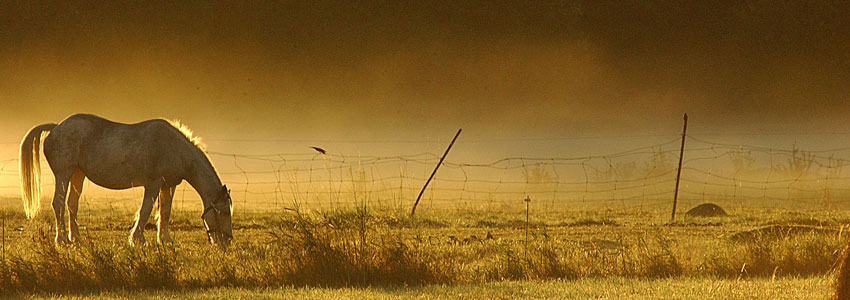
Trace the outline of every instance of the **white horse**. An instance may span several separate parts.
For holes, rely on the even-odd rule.
[[[43,137],[44,154],[55,177],[55,191],[52,203],[56,219],[56,243],[65,243],[80,240],[77,222],[78,202],[85,177],[100,186],[111,189],[124,189],[140,186],[145,188],[142,204],[137,214],[129,239],[130,245],[145,242],[143,231],[157,198],[160,202],[157,242],[171,242],[168,229],[173,194],[177,185],[185,180],[197,191],[205,207],[201,216],[211,243],[227,246],[232,238],[231,201],[229,191],[222,183],[205,153],[199,148],[198,141],[185,126],[159,119],[150,120],[134,124],[116,123],[94,115],[76,113],[58,124],[51,123],[39,125],[31,129],[22,141],[20,153],[20,171],[24,209],[28,218],[33,218],[39,210],[40,186],[39,148]],[[68,234],[64,225],[64,211],[66,207],[66,198],[69,215]]]

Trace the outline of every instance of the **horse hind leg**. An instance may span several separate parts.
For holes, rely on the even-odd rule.
[[[68,190],[70,176],[63,176],[55,175],[55,182],[54,195],[52,203],[56,220],[56,233],[55,242],[58,244],[66,244],[69,242],[64,220],[65,202]]]
[[[76,169],[70,180],[70,187],[67,200],[67,204],[69,216],[68,231],[69,229],[69,240],[72,242],[77,242],[80,238],[77,220],[79,200],[82,190],[85,174],[80,169]]]
[[[145,190],[142,204],[136,215],[136,218],[129,240],[130,245],[143,244],[145,243],[144,230],[145,225],[146,225],[152,211],[154,202],[155,202],[160,191],[162,184],[160,180],[156,180],[151,183],[145,185]]]

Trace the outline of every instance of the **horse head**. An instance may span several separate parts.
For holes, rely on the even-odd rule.
[[[230,190],[227,189],[226,185],[223,185],[220,193],[204,210],[201,217],[205,225],[210,242],[215,245],[219,245],[225,248],[228,247],[233,237],[232,232],[232,200],[230,194]]]

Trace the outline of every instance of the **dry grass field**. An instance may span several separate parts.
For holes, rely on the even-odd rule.
[[[59,299],[513,299],[682,299],[826,299],[830,294],[831,278],[820,276],[802,278],[792,277],[775,279],[761,278],[736,280],[701,278],[640,279],[615,277],[602,279],[594,278],[571,280],[492,282],[479,284],[435,285],[412,287],[319,288],[313,287],[298,288],[288,287],[260,289],[238,288],[218,288],[202,290],[175,291],[171,290],[149,291],[112,291],[90,294],[80,294],[49,297]],[[36,295],[28,298],[47,298],[50,296]]]
[[[668,215],[660,211],[575,211],[531,216],[526,230],[525,212],[508,210],[498,213],[480,211],[424,212],[411,219],[405,210],[292,211],[284,215],[259,214],[235,215],[234,243],[226,253],[207,244],[198,216],[178,213],[172,220],[174,244],[128,247],[129,218],[94,214],[80,220],[84,241],[74,246],[54,247],[49,213],[27,222],[21,212],[6,211],[5,255],[0,272],[0,288],[4,295],[15,297],[124,298],[215,298],[222,296],[241,298],[427,298],[444,299],[467,298],[712,299],[779,299],[824,298],[832,294],[833,270],[848,239],[845,225],[850,223],[850,212],[759,210],[730,211],[731,216],[704,218],[682,216],[675,224],[667,222]],[[147,231],[149,240],[154,240],[155,228]]]

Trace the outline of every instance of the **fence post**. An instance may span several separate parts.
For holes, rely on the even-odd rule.
[[[419,194],[414,204],[411,213],[412,217],[415,213],[416,208],[424,192],[428,185],[435,175],[438,169],[444,160],[446,156],[452,147],[462,130],[463,129],[459,129],[446,150],[430,176],[424,185]]]
[[[678,164],[676,182],[672,209],[671,218],[671,224],[675,221],[676,208],[677,204],[679,187],[683,158],[683,154],[685,145],[687,125],[688,117],[686,112],[683,118],[684,122],[682,136],[682,140],[681,144],[679,160]]]
[[[527,257],[528,236],[529,226],[529,207],[531,200],[530,196],[527,195],[524,201],[526,205],[526,212],[525,241],[525,249],[526,259]]]

